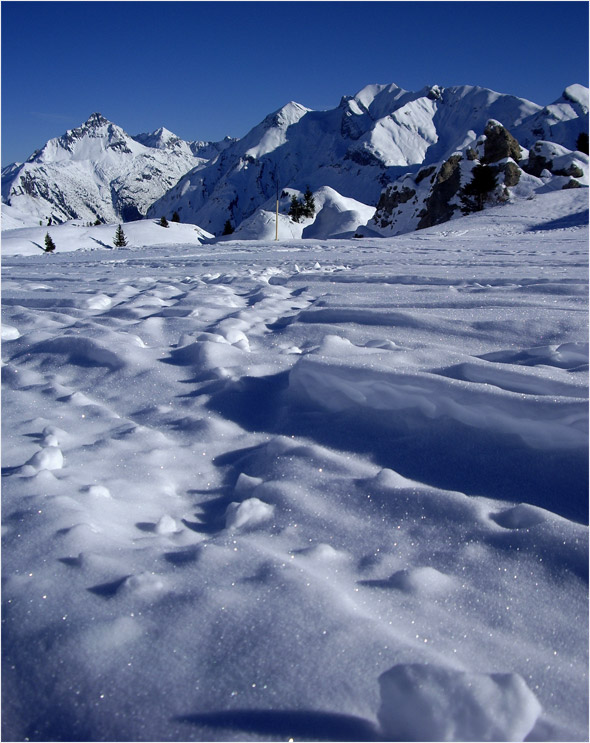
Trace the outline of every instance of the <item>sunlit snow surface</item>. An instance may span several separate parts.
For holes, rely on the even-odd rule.
[[[571,191],[540,197],[406,236],[380,240],[257,242],[84,251],[4,257],[2,302],[3,411],[3,740],[581,740],[587,737],[587,196]]]

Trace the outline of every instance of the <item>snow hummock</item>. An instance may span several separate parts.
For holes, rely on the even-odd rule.
[[[343,741],[508,740],[584,741],[588,730],[588,335],[588,203],[582,189],[546,193],[401,237],[344,239],[297,238],[215,241],[181,223],[162,229],[154,219],[124,225],[130,246],[112,248],[115,224],[92,228],[69,223],[50,230],[58,249],[48,256],[35,247],[48,228],[3,233],[2,321],[3,736],[6,740]],[[317,219],[341,197],[327,191]]]
[[[380,676],[381,702],[379,717],[383,731],[389,739],[412,741],[523,741],[531,731],[541,711],[538,701],[519,674],[494,674],[466,673],[431,664],[402,664],[394,667]]]

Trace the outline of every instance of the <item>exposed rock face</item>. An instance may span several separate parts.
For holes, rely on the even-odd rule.
[[[538,146],[542,143],[537,143],[530,149],[528,161],[526,168],[527,172],[539,178],[543,170],[549,170],[551,173],[552,160],[547,158],[544,154],[541,154],[541,148]]]
[[[460,163],[462,159],[460,155],[453,155],[442,165],[436,177],[431,193],[426,202],[424,210],[420,214],[420,220],[416,229],[423,229],[449,220],[458,207],[450,203],[451,199],[457,194],[461,186]]]
[[[521,147],[517,141],[503,125],[495,121],[489,121],[484,131],[485,138],[484,147],[484,155],[482,159],[482,163],[490,164],[506,158],[511,158],[517,163],[521,158]]]
[[[582,188],[581,184],[577,181],[573,179],[569,179],[571,180],[563,186],[562,190],[565,190],[575,188]]]
[[[436,166],[429,166],[431,167],[421,169],[418,173],[415,178],[415,183],[418,184],[425,178],[433,174],[436,170]]]
[[[521,175],[521,170],[516,163],[509,161],[504,166],[500,168],[500,172],[504,172],[504,186],[509,187],[514,187],[519,183]]]
[[[539,177],[544,170],[548,171],[554,175],[571,176],[569,177],[580,178],[584,176],[582,157],[587,161],[587,157],[583,153],[573,152],[564,147],[552,142],[540,141],[534,144],[530,150],[527,164],[525,169],[529,174]]]
[[[416,191],[403,185],[399,190],[397,186],[393,186],[384,190],[382,193],[377,206],[377,213],[379,216],[380,226],[386,226],[394,211],[402,204],[406,203],[416,195]]]

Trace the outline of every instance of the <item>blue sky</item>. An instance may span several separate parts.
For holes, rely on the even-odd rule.
[[[82,123],[96,110],[132,134],[166,127],[185,139],[219,140],[226,135],[241,137],[267,114],[293,99],[314,110],[336,107],[342,95],[352,95],[369,83],[395,83],[408,90],[418,90],[426,85],[475,84],[547,104],[559,97],[565,86],[577,82],[588,85],[588,2],[319,2],[23,2],[2,1],[2,164],[25,159],[46,141]]]

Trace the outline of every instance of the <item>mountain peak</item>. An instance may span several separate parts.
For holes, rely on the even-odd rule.
[[[93,128],[103,126],[110,123],[102,114],[98,112],[94,112],[89,116],[87,120],[82,126]]]
[[[585,113],[588,111],[589,105],[589,91],[585,86],[578,84],[572,84],[565,89],[562,95],[562,98],[567,101],[581,106]]]
[[[265,128],[277,127],[283,129],[285,129],[291,125],[298,122],[300,118],[311,110],[300,104],[294,101],[290,101],[279,109],[266,117],[262,123]]]

